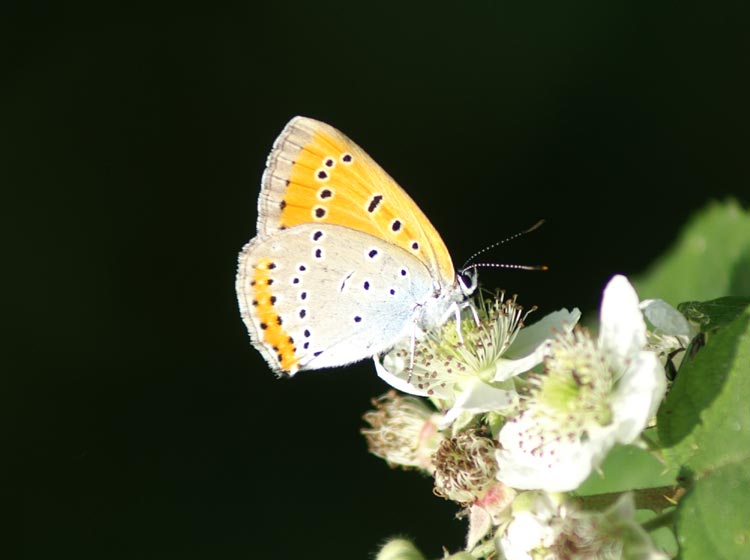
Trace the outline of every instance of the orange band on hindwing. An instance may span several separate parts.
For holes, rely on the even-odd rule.
[[[284,330],[282,318],[275,309],[275,297],[273,293],[273,279],[270,272],[276,267],[271,258],[263,258],[255,265],[252,283],[254,289],[252,305],[258,319],[263,341],[274,351],[279,362],[280,368],[289,373],[297,372],[299,361],[296,357],[296,349],[293,338]]]

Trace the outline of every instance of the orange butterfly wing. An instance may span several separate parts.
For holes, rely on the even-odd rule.
[[[326,124],[309,118],[298,116],[291,120],[278,137],[268,158],[258,203],[258,233],[262,236],[272,235],[275,231],[308,223],[322,223],[340,225],[378,237],[403,249],[423,262],[440,286],[449,286],[455,283],[455,270],[447,248],[433,225],[406,192],[363,150],[338,130]]]

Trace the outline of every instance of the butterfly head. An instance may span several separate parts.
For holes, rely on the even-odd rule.
[[[478,276],[477,267],[470,266],[459,271],[457,275],[457,282],[463,296],[467,298],[473,294],[478,285]]]

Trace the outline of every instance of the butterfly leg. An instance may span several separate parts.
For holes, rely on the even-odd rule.
[[[415,322],[412,326],[410,338],[410,356],[408,370],[409,374],[408,379],[409,384],[411,381],[411,377],[413,372],[416,348],[416,334],[417,326]]]
[[[476,326],[480,326],[480,320],[476,306],[472,300],[466,300],[460,304],[462,309],[467,308],[471,311]]]
[[[464,343],[461,328],[461,324],[463,311],[468,308],[470,310],[476,326],[480,326],[480,320],[475,304],[470,300],[453,304],[453,312],[456,324],[456,330],[458,339],[461,344]]]
[[[458,340],[461,345],[465,344],[464,343],[463,338],[461,330],[461,322],[462,306],[457,303],[454,306],[454,314],[456,326],[456,331]]]

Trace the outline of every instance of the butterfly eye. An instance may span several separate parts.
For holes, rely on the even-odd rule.
[[[460,288],[464,296],[469,296],[476,290],[478,282],[478,274],[476,268],[468,268],[458,272],[457,277]]]

